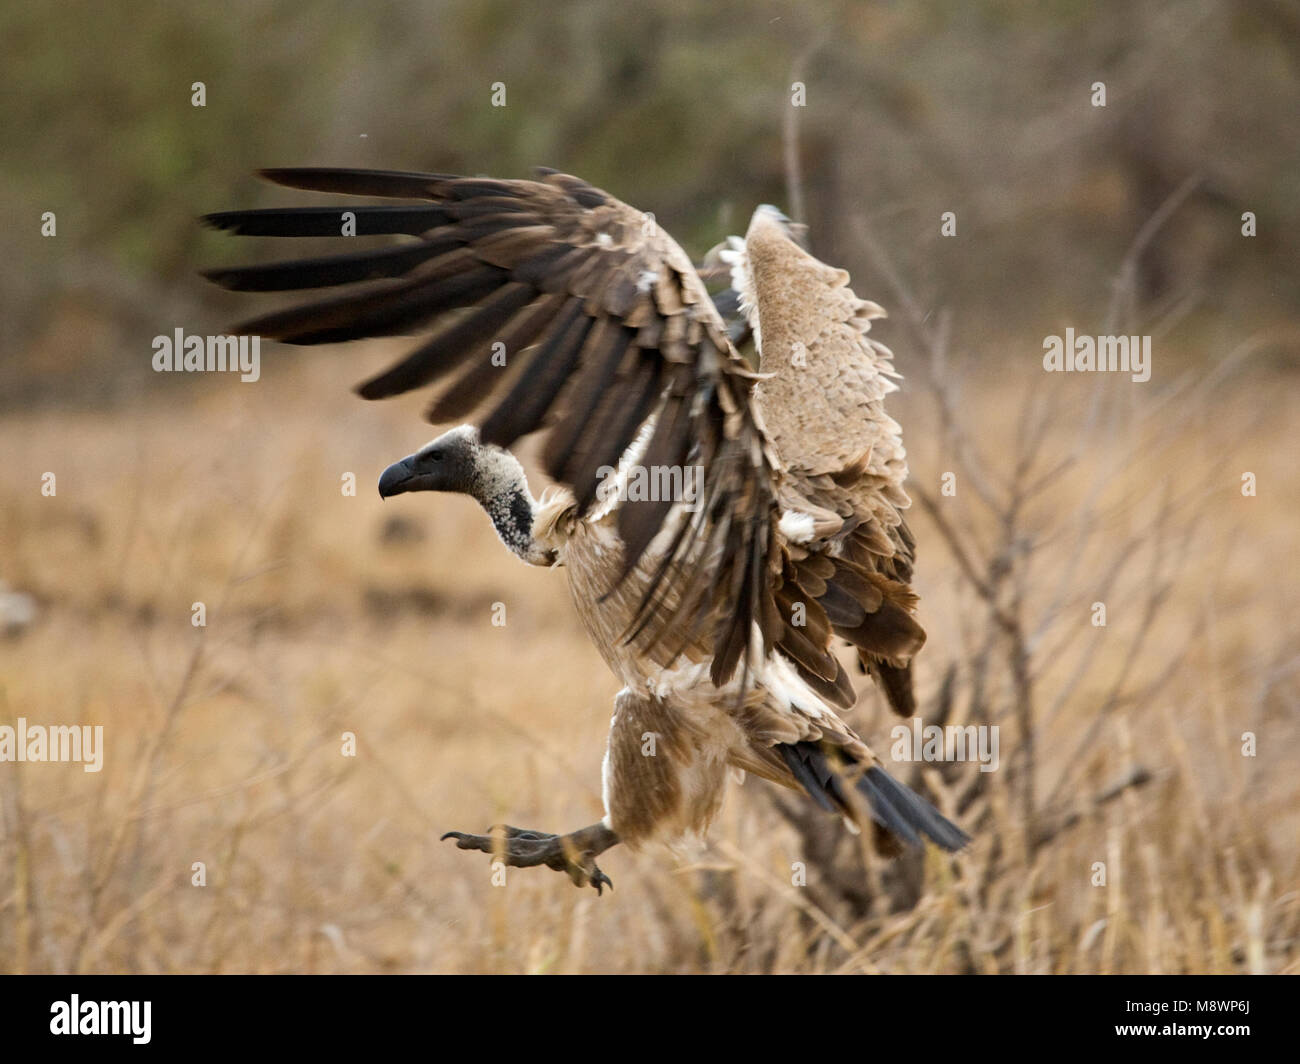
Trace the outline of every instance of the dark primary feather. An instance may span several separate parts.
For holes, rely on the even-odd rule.
[[[447,276],[418,277],[393,284],[387,283],[275,312],[246,321],[236,326],[235,331],[279,340],[286,343],[310,345],[405,333],[427,324],[440,313],[469,305],[500,287],[508,277],[505,271],[481,264]],[[237,287],[243,271],[229,270],[229,287]]]
[[[305,260],[297,260],[228,270],[216,269],[204,272],[204,276],[228,289],[242,291],[282,291],[334,286],[370,280],[403,276],[419,264],[457,247],[454,241],[426,241],[379,250],[368,250]]]
[[[435,377],[457,367],[474,352],[474,345],[495,333],[503,317],[510,317],[534,299],[534,292],[526,285],[511,283],[499,289],[470,313],[460,318],[438,332],[398,364],[362,385],[361,394],[367,398],[379,398],[401,394],[428,383]]]
[[[342,205],[333,207],[280,208],[217,212],[203,216],[203,221],[214,228],[239,235],[306,237],[343,237],[347,214],[355,219],[356,236],[381,235],[419,235],[447,222],[450,218],[444,208],[432,205],[410,206]]]
[[[621,437],[625,430],[613,428],[620,413],[629,406],[628,397],[636,395],[639,389],[629,386],[633,372],[628,366],[633,363],[653,375],[654,363],[634,344],[636,331],[620,326],[608,335],[606,349],[570,383],[563,406],[566,413],[550,432],[543,455],[543,462],[548,474],[562,481],[569,482],[583,469],[591,466],[595,458],[588,450],[579,450],[580,443],[597,448],[602,437],[607,441]]]
[[[519,382],[481,424],[481,438],[486,443],[505,447],[537,428],[567,379],[569,373],[577,363],[587,336],[595,323],[583,313],[581,304],[574,299],[552,327],[533,360],[533,372]]]
[[[467,416],[482,403],[483,398],[493,386],[518,379],[520,366],[526,366],[527,358],[517,357],[507,365],[503,380],[502,368],[488,358],[471,359],[463,371],[430,406],[426,413],[427,420],[437,423]],[[502,344],[505,351],[525,351],[553,321],[566,302],[560,295],[537,298],[524,313],[518,314],[504,331],[499,332],[496,341]],[[442,368],[433,360],[429,360],[421,372],[431,377],[442,372]]]
[[[265,168],[258,171],[259,176],[277,184],[296,189],[332,193],[401,198],[431,198],[430,193],[435,184],[456,180],[455,176],[413,172],[342,168]]]

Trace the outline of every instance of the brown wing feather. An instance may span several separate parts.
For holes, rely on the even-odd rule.
[[[814,259],[794,242],[776,220],[759,211],[745,239],[741,304],[758,311],[762,381],[756,389],[756,403],[786,472],[781,484],[782,507],[811,516],[816,533],[804,542],[787,545],[794,559],[782,597],[796,600],[801,594],[820,606],[833,631],[856,647],[863,668],[876,678],[893,710],[908,716],[915,712],[910,663],[926,637],[915,617],[916,598],[910,589],[915,545],[902,513],[910,503],[902,486],[908,472],[898,426],[884,411],[883,398],[895,388],[889,350],[867,337],[871,320],[884,312],[857,297],[848,286],[848,275]],[[798,647],[799,640],[787,632],[781,648]]]

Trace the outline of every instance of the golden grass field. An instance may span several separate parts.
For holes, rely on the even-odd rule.
[[[940,496],[939,474],[954,467],[952,436],[897,332],[882,331],[908,381],[891,406],[912,455],[912,477],[975,560],[1005,541],[999,609],[1020,613],[1032,678],[1034,819],[1044,839],[1028,847],[1020,761],[1024,737],[1003,641],[930,510],[914,505],[922,615],[930,640],[918,660],[921,703],[932,706],[951,664],[953,721],[979,705],[1002,728],[1001,765],[959,815],[976,840],[964,855],[913,862],[922,889],[914,904],[888,888],[892,871],[844,837],[834,851],[839,870],[872,888],[854,903],[810,862],[806,887],[791,884],[808,843],[756,779],[732,789],[707,853],[683,866],[668,851],[614,849],[600,861],[616,886],[602,898],[545,869],[511,870],[504,888],[492,885],[488,860],[436,841],[446,829],[480,830],[495,821],[566,831],[600,817],[599,766],[615,683],[578,627],[561,574],[523,567],[507,554],[467,499],[416,495],[381,503],[373,487],[379,470],[435,434],[418,419],[424,399],[366,405],[349,390],[390,351],[263,352],[263,380],[185,378],[109,412],[43,408],[0,420],[0,580],[36,597],[38,620],[0,642],[0,722],[103,724],[107,753],[98,775],[74,765],[0,765],[0,970],[7,972],[1283,972],[1300,973],[1300,718],[1297,699],[1295,374],[1245,362],[1211,388],[1176,393],[1119,381],[1044,380],[1042,373],[968,373],[953,410],[1002,478],[1035,408],[1045,415],[1031,449],[1043,472],[1073,450],[1076,458],[1019,510],[1011,536],[959,475],[956,498]],[[880,750],[891,721],[868,688],[851,719]],[[952,814],[975,773],[925,770],[939,805]],[[1098,800],[1138,767],[1150,778]],[[1257,474],[1258,496],[1241,497],[1240,476]],[[1107,603],[1107,628],[1089,623],[1096,600]],[[43,472],[57,473],[57,496],[41,496]],[[1257,735],[1257,757],[1242,757],[1242,732]],[[196,601],[207,604],[207,628],[190,625]],[[494,602],[506,603],[507,626],[491,625]],[[344,472],[357,474],[356,497],[340,492]],[[357,735],[356,757],[341,754],[346,731]],[[192,885],[194,862],[205,862],[206,886]],[[1094,862],[1106,864],[1106,886],[1093,886]]]

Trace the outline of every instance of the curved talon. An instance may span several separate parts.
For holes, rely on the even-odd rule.
[[[440,837],[440,841],[445,841],[449,839],[455,839],[458,847],[462,849],[473,849],[477,848],[475,843],[477,839],[483,838],[483,836],[477,836],[457,831],[449,831]]]

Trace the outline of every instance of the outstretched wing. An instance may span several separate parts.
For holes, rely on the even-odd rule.
[[[397,206],[368,205],[237,211],[207,215],[208,224],[240,235],[336,237],[350,224],[357,237],[402,235],[413,239],[324,257],[209,271],[205,276],[232,290],[263,292],[342,287],[342,292],[245,321],[237,331],[303,345],[430,331],[406,358],[359,387],[360,395],[376,400],[435,383],[442,386],[427,414],[432,422],[459,418],[482,408],[481,440],[504,447],[539,428],[548,430],[541,460],[548,475],[570,486],[584,511],[595,502],[602,470],[614,467],[650,417],[654,426],[638,461],[647,467],[703,466],[699,509],[674,532],[639,610],[637,624],[654,639],[669,632],[682,642],[706,632],[713,652],[712,679],[721,685],[743,659],[780,645],[809,678],[842,704],[853,692],[831,651],[829,622],[815,602],[791,613],[802,596],[776,527],[779,472],[752,403],[753,380],[689,258],[648,216],[572,176],[545,170],[538,180],[496,180],[428,174],[327,169],[263,170],[270,181],[299,189],[406,200]],[[622,504],[617,517],[628,572],[664,525],[673,500]]]
[[[915,597],[910,588],[915,545],[902,513],[911,504],[903,488],[908,468],[898,425],[884,412],[884,397],[896,389],[891,351],[868,336],[871,320],[884,315],[881,308],[854,295],[846,272],[818,261],[792,240],[782,218],[771,210],[758,210],[743,243],[735,241],[729,254],[734,278],[758,340],[763,380],[756,387],[756,404],[785,471],[779,494],[787,518],[797,583],[813,592],[838,633],[856,646],[863,665],[880,682],[893,709],[907,716],[915,711],[909,663],[926,635],[914,617]]]

